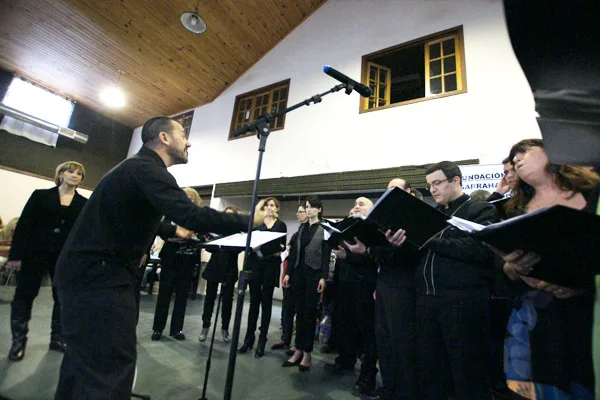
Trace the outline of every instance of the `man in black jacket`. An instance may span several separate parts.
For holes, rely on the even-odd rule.
[[[130,398],[136,363],[136,308],[135,299],[137,267],[140,259],[153,240],[163,215],[180,226],[200,233],[211,232],[227,234],[248,230],[248,217],[223,213],[193,204],[179,187],[166,167],[187,162],[190,144],[181,125],[168,117],[159,117],[148,120],[142,130],[143,146],[137,154],[122,162],[106,174],[98,184],[67,239],[56,266],[55,284],[61,301],[63,332],[67,348],[61,367],[56,399],[121,399]],[[172,224],[172,233],[179,229]],[[188,235],[180,230],[179,237]]]
[[[433,400],[447,400],[451,395],[454,400],[480,400],[491,399],[488,374],[490,337],[488,300],[489,294],[488,278],[494,259],[491,252],[464,232],[454,228],[448,228],[440,233],[425,246],[427,251],[417,270],[415,279],[416,295],[417,369],[419,380],[419,388],[422,398]],[[426,171],[427,185],[440,211],[449,216],[454,216],[482,224],[487,224],[499,220],[494,206],[484,201],[474,201],[462,191],[462,176],[457,164],[445,161],[434,165]]]

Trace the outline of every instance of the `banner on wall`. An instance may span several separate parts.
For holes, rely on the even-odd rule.
[[[485,190],[491,193],[495,191],[499,181],[503,176],[503,164],[475,164],[473,165],[459,165],[462,175],[462,186],[464,193],[469,194],[476,190]]]

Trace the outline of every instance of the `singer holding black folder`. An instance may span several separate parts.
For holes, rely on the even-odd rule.
[[[521,297],[514,305],[508,328],[509,335],[505,342],[507,364],[505,368],[509,387],[528,398],[539,397],[543,395],[544,399],[559,399],[568,398],[588,400],[594,399],[594,376],[592,360],[592,335],[594,296],[594,279],[592,275],[581,277],[581,288],[568,288],[526,276],[534,269],[544,267],[544,260],[537,255],[516,250],[508,254],[502,254],[505,261],[504,270],[508,277],[520,284]],[[513,145],[509,157],[513,160],[519,179],[512,197],[506,205],[507,213],[513,216],[531,212],[542,207],[561,205],[595,213],[600,191],[600,177],[586,168],[567,165],[550,164],[540,139],[528,139]],[[578,268],[577,254],[572,254],[572,264],[563,266],[572,271]]]
[[[454,228],[448,228],[439,233],[425,245],[426,252],[417,269],[415,278],[416,298],[417,379],[421,397],[433,400],[445,400],[449,397],[458,400],[482,400],[491,399],[488,374],[490,333],[489,318],[489,288],[487,279],[494,264],[493,253],[466,233]],[[445,161],[434,165],[426,171],[426,181],[432,196],[438,205],[437,209],[448,216],[456,216],[482,225],[498,221],[498,215],[494,206],[484,201],[474,201],[462,191],[462,174],[456,163]],[[410,233],[401,230],[389,238],[391,244],[401,245],[410,240]]]

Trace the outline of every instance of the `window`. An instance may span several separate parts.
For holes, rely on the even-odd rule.
[[[16,76],[12,81],[2,102],[7,106],[61,127],[68,127],[74,105],[72,102],[62,97],[23,80]]]
[[[173,116],[172,118],[181,124],[184,129],[187,138],[189,139],[192,122],[194,113],[194,110],[193,110]]]
[[[253,121],[262,115],[266,113],[274,115],[285,110],[287,106],[290,79],[237,96],[235,100],[234,108],[231,125],[229,139],[234,139],[230,134],[235,130]],[[285,122],[285,115],[277,118],[270,123],[270,127],[272,131],[283,129]],[[235,138],[235,139],[254,135],[256,132],[250,132]]]
[[[21,79],[22,78],[14,77],[2,102],[7,106],[44,121],[62,127],[67,128],[69,124],[74,107],[74,103],[62,97]],[[56,147],[58,139],[58,134],[30,124],[9,116],[4,116],[0,123],[0,130],[4,130],[12,134],[28,138],[29,139],[49,146]]]
[[[373,90],[373,95],[361,101],[361,112],[374,110],[447,96],[466,92],[466,78],[464,60],[462,27],[458,27],[396,46],[363,56],[363,82]]]

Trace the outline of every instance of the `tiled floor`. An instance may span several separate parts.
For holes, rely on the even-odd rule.
[[[142,295],[140,318],[138,328],[138,371],[134,392],[153,396],[152,400],[182,400],[197,399],[201,397],[210,341],[199,343],[197,339],[201,330],[202,297],[189,301],[184,331],[188,339],[180,342],[166,337],[156,343],[150,340],[156,295]],[[273,351],[268,348],[279,338],[280,302],[275,301],[267,351],[263,359],[255,359],[252,354],[238,355],[236,366],[232,399],[264,400],[271,399],[329,399],[333,400],[356,399],[349,391],[357,377],[350,375],[339,377],[331,376],[324,371],[323,363],[333,361],[333,356],[319,353],[317,344],[313,357],[313,367],[309,373],[301,373],[296,368],[284,369],[279,366],[286,359],[282,351]],[[10,344],[10,305],[14,287],[0,287],[0,400],[3,396],[13,400],[44,400],[53,399],[62,355],[48,350],[49,332],[52,299],[49,287],[43,287],[34,305],[26,356],[21,362],[10,362],[7,357]],[[229,346],[220,341],[220,332],[216,334],[206,399],[223,399],[229,353]],[[245,333],[246,314],[248,306],[246,301],[240,337]]]

